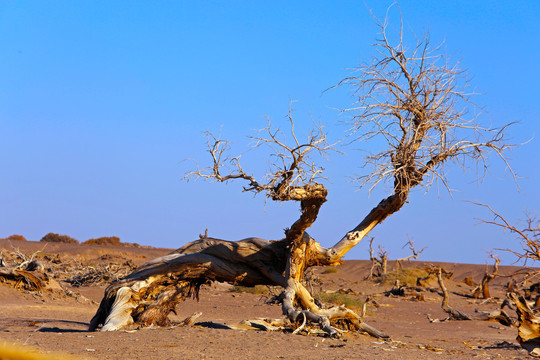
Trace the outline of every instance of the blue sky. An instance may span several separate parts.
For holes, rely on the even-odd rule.
[[[202,131],[210,130],[230,139],[239,154],[250,144],[245,136],[266,125],[265,115],[277,126],[283,126],[291,99],[298,129],[311,127],[311,117],[324,124],[332,140],[341,137],[346,129],[343,116],[333,109],[350,105],[355,100],[343,90],[323,92],[348,74],[361,61],[370,59],[378,31],[367,8],[383,18],[390,1],[271,1],[167,1],[145,2],[123,1],[0,1],[0,238],[16,233],[36,241],[50,231],[69,235],[83,241],[92,237],[116,235],[126,242],[176,248],[198,237],[207,227],[211,236],[232,240],[252,236],[278,240],[298,215],[298,203],[275,204],[241,191],[241,183],[222,184],[182,181],[183,174],[194,166],[186,158],[208,163]],[[486,202],[515,222],[523,218],[524,210],[538,216],[540,199],[538,159],[540,154],[538,42],[540,3],[533,1],[407,1],[400,4],[406,27],[419,36],[429,30],[433,43],[445,42],[444,49],[468,70],[475,90],[483,94],[474,100],[486,110],[481,121],[496,126],[516,121],[510,132],[513,143],[529,142],[510,153],[514,168],[521,177],[519,191],[500,162],[490,161],[492,174],[481,184],[475,183],[475,171],[449,170],[453,199],[445,191],[414,192],[406,206],[373,231],[377,243],[389,250],[391,259],[408,254],[402,247],[409,235],[418,247],[428,246],[422,257],[426,260],[484,263],[491,248],[519,247],[513,237],[487,225],[477,225],[475,218],[491,218],[488,212],[461,200]],[[362,173],[359,149],[363,144],[344,149],[347,155],[332,154],[325,166],[330,196],[310,234],[328,247],[358,223],[391,190],[382,186],[370,194],[349,181],[349,176]],[[259,175],[264,171],[262,159],[250,151],[243,166]],[[366,241],[347,254],[348,259],[368,257]],[[502,256],[507,264],[513,258]]]

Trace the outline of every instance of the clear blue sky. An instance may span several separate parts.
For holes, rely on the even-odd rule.
[[[366,7],[382,18],[391,1],[177,1],[0,1],[0,238],[16,233],[36,241],[50,231],[69,235],[83,241],[92,237],[116,235],[126,242],[176,248],[196,238],[207,227],[211,236],[234,240],[254,236],[277,240],[298,215],[298,203],[277,205],[241,191],[241,185],[181,181],[191,165],[182,159],[193,158],[204,164],[207,159],[202,131],[213,130],[232,140],[239,153],[250,142],[243,137],[266,125],[265,116],[282,125],[292,98],[298,128],[310,127],[310,116],[324,123],[331,138],[339,138],[346,128],[338,122],[343,119],[334,109],[354,102],[346,91],[322,92],[350,73],[349,69],[373,54],[372,44],[378,31]],[[415,192],[406,206],[372,232],[394,258],[408,253],[401,249],[409,234],[418,247],[428,246],[422,259],[484,263],[491,248],[519,246],[511,236],[486,225],[477,225],[475,218],[490,218],[489,212],[461,200],[473,200],[490,204],[514,222],[522,218],[524,210],[539,215],[540,191],[539,54],[539,1],[404,1],[400,8],[408,28],[420,35],[428,29],[434,43],[445,40],[445,48],[469,70],[475,90],[484,94],[475,99],[486,111],[481,120],[496,125],[517,121],[510,134],[514,142],[530,141],[510,154],[515,168],[521,177],[519,192],[501,164],[493,160],[492,175],[478,186],[474,173],[453,168],[449,172],[454,199],[443,191]],[[370,195],[349,182],[348,176],[362,173],[359,153],[350,148],[345,156],[332,155],[326,165],[330,194],[310,234],[328,247],[359,222],[390,190],[382,186]],[[367,242],[362,242],[346,258],[367,258]],[[260,171],[261,159],[250,152],[243,166]]]

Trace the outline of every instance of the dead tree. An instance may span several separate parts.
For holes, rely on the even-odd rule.
[[[189,173],[187,177],[203,178],[223,182],[231,180],[242,180],[247,182],[246,191],[265,194],[267,198],[276,201],[296,201],[300,203],[301,215],[285,233],[285,239],[277,241],[267,241],[255,238],[234,242],[210,238],[207,234],[164,257],[156,259],[144,265],[122,280],[115,282],[108,287],[99,309],[89,326],[91,330],[104,323],[102,330],[116,330],[132,322],[146,325],[167,323],[167,315],[175,308],[177,303],[190,296],[197,297],[200,286],[214,280],[247,286],[262,284],[284,287],[282,305],[284,314],[294,323],[303,319],[317,324],[332,337],[340,334],[331,324],[336,321],[347,322],[355,328],[379,337],[388,337],[364,323],[359,315],[344,307],[320,308],[301,282],[306,269],[315,265],[336,265],[339,259],[327,258],[325,250],[305,232],[316,220],[320,208],[326,200],[327,189],[316,180],[321,177],[322,169],[310,160],[309,156],[314,152],[323,154],[331,149],[321,128],[310,133],[304,143],[298,140],[291,116],[290,119],[292,145],[286,144],[283,133],[268,126],[265,137],[256,137],[257,146],[268,145],[280,161],[263,182],[246,173],[240,163],[240,158],[227,158],[228,143],[208,133],[208,149],[213,162],[212,166]],[[224,165],[233,165],[228,174],[222,174]]]
[[[449,296],[448,291],[446,287],[442,278],[442,271],[439,267],[437,274],[438,283],[441,289],[443,295],[443,299],[441,305],[441,309],[449,315],[448,319],[455,320],[471,320],[470,316],[460,311],[455,309],[449,305]]]
[[[490,258],[494,259],[493,269],[491,273],[488,272],[487,269],[480,285],[473,290],[473,297],[476,299],[480,298],[486,299],[490,298],[489,286],[489,282],[495,278],[498,274],[498,266],[501,260],[496,256],[490,253]]]
[[[366,325],[357,314],[343,307],[325,308],[319,307],[301,281],[305,269],[315,265],[335,265],[376,226],[401,208],[407,201],[411,190],[419,185],[428,187],[438,178],[446,186],[444,164],[455,162],[467,166],[469,160],[483,168],[488,153],[493,152],[504,160],[504,152],[508,147],[504,137],[505,126],[499,129],[484,128],[477,123],[475,117],[468,117],[469,96],[462,87],[465,73],[455,66],[451,66],[444,55],[430,48],[429,37],[424,37],[410,50],[404,46],[402,31],[394,43],[387,37],[387,23],[379,22],[381,37],[375,44],[378,50],[373,62],[358,67],[358,76],[347,77],[336,86],[352,86],[357,96],[357,105],[344,111],[353,114],[352,135],[364,145],[372,143],[375,137],[386,141],[386,148],[367,156],[366,165],[375,167],[360,180],[375,185],[386,180],[392,182],[392,193],[372,209],[356,227],[349,231],[332,247],[324,248],[305,232],[317,218],[320,207],[326,202],[327,190],[321,182],[322,168],[307,158],[315,153],[324,154],[329,148],[321,131],[313,132],[304,143],[297,139],[291,117],[290,143],[285,142],[280,133],[267,127],[267,137],[256,138],[258,145],[269,145],[274,151],[275,166],[263,182],[243,170],[238,157],[226,158],[227,142],[209,136],[209,151],[214,165],[192,172],[193,176],[223,182],[234,180],[245,181],[245,191],[265,194],[267,198],[276,201],[296,201],[300,203],[301,215],[286,231],[284,240],[272,241],[253,239],[232,242],[205,237],[188,244],[171,254],[147,263],[122,280],[113,283],[107,288],[99,309],[90,324],[91,331],[104,324],[102,330],[116,330],[134,321],[144,325],[165,323],[167,315],[184,298],[197,295],[200,286],[214,280],[244,285],[267,284],[283,287],[283,313],[294,323],[307,320],[318,325],[331,336],[340,334],[332,324],[339,320],[347,320],[357,328],[376,336],[385,336]],[[224,164],[231,167],[228,171],[223,169]]]
[[[402,270],[402,262],[406,261],[410,261],[412,259],[416,260],[419,256],[426,248],[426,247],[423,248],[419,250],[415,249],[413,240],[408,239],[410,240],[403,246],[403,248],[408,245],[410,250],[411,250],[412,254],[406,257],[398,259],[396,261],[398,269]]]
[[[372,245],[375,238],[371,237],[369,245],[371,266],[370,273],[366,279],[371,279],[374,277],[381,277],[386,275],[387,273],[388,255],[388,251],[384,250],[379,244],[377,257],[374,255],[374,251]]]
[[[379,276],[383,276],[387,275],[388,270],[388,251],[384,250],[380,245],[378,248],[379,249],[378,256],[380,261],[381,275]]]

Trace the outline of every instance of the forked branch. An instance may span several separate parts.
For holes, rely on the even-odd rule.
[[[526,265],[527,260],[540,261],[540,218],[535,218],[530,215],[526,215],[525,225],[521,225],[518,223],[512,224],[502,215],[494,210],[491,206],[481,203],[473,202],[473,204],[487,208],[493,215],[493,220],[479,220],[483,223],[494,225],[501,228],[505,231],[508,231],[519,239],[522,250],[520,251],[513,250],[509,248],[501,249],[496,249],[499,250],[506,251],[513,254]]]
[[[404,261],[408,261],[412,259],[418,259],[419,255],[427,248],[425,247],[419,250],[415,249],[413,240],[409,239],[409,241],[402,247],[405,248],[408,244],[409,249],[411,250],[412,254],[406,257],[402,258],[396,260],[397,263],[399,268],[403,267],[402,266],[402,262]]]
[[[333,150],[333,146],[328,143],[321,124],[310,131],[302,142],[295,131],[294,123],[290,109],[288,119],[290,126],[290,130],[288,136],[278,128],[273,128],[269,119],[267,127],[258,131],[266,136],[249,136],[255,142],[253,148],[268,147],[270,150],[270,156],[276,160],[270,163],[270,171],[263,176],[261,180],[245,172],[240,162],[240,156],[231,157],[228,153],[230,149],[229,142],[218,138],[209,132],[204,133],[207,139],[207,150],[213,161],[212,166],[200,168],[185,175],[185,180],[200,178],[222,182],[239,179],[246,181],[248,185],[243,190],[257,193],[264,192],[267,197],[276,201],[286,201],[290,200],[299,201],[309,198],[326,196],[324,187],[317,182],[322,179],[323,167],[312,158],[316,155],[324,157],[328,152]],[[227,174],[222,174],[225,168]]]

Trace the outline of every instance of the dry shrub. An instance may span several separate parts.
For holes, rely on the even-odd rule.
[[[65,281],[75,287],[97,285],[118,280],[126,276],[136,268],[130,259],[120,264],[119,263],[103,264],[99,265],[93,264],[77,264],[76,269],[71,270],[73,275]]]
[[[60,243],[79,244],[79,241],[67,235],[62,235],[55,233],[48,233],[39,241],[44,242],[49,242],[56,243],[54,242]]]
[[[325,269],[322,273],[323,274],[330,274],[337,273],[338,271],[338,269],[334,268],[329,268]]]
[[[267,295],[269,294],[269,290],[268,286],[262,285],[256,285],[252,287],[242,286],[236,285],[232,287],[231,287],[230,291],[232,292],[241,293],[247,293],[261,295]]]
[[[64,287],[62,283],[66,282],[76,287],[84,286],[99,285],[121,279],[133,271],[136,267],[130,259],[122,256],[107,254],[95,259],[88,260],[79,256],[72,256],[58,253],[48,254],[38,251],[31,254],[26,254],[14,247],[12,251],[0,249],[0,283],[22,291],[41,292],[53,293],[52,297],[61,296],[73,297],[78,301],[93,302],[83,296]],[[0,359],[4,359],[1,354]]]
[[[425,278],[429,276],[429,272],[425,269],[415,268],[405,268],[403,269],[398,269],[390,272],[381,278],[382,282],[387,283],[394,284],[397,280],[401,285],[410,286],[415,286],[418,278]]]
[[[339,306],[340,305],[344,305],[348,308],[352,310],[361,310],[364,303],[358,296],[348,294],[341,292],[333,292],[331,293],[321,292],[317,294],[316,293],[315,298],[321,301],[321,302]]]
[[[8,236],[10,237],[0,239],[1,240],[25,241],[27,241],[27,239],[22,235],[14,234],[12,235]]]
[[[112,237],[105,237],[93,238],[83,242],[82,244],[85,245],[96,245],[115,246],[121,246],[123,245],[120,240],[120,238],[115,236],[110,236]]]

